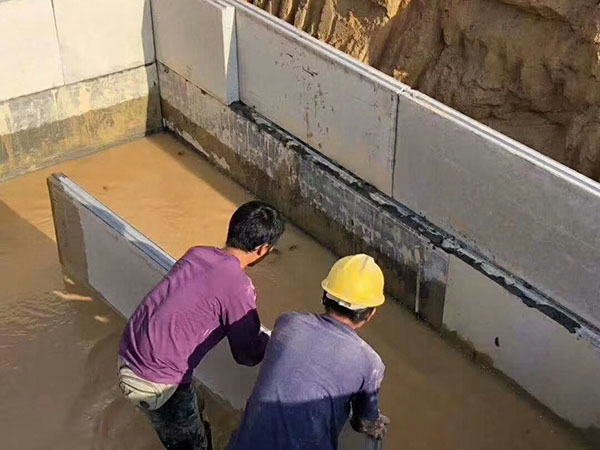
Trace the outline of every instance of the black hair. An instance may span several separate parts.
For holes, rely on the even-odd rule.
[[[257,201],[251,201],[240,206],[231,217],[229,225],[226,245],[229,247],[239,249],[247,252],[251,252],[263,245],[273,246],[279,239],[284,232],[285,224],[281,215],[277,209],[263,202]]]
[[[333,300],[328,297],[326,292],[324,292],[323,297],[323,304],[325,308],[326,313],[332,312],[336,314],[351,320],[354,324],[358,324],[363,321],[367,320],[370,316],[375,308],[374,307],[370,307],[357,310],[352,310],[343,306],[334,300]]]

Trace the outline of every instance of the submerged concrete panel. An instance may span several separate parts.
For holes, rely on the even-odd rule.
[[[7,155],[0,159],[0,180],[47,165],[58,160],[77,155],[160,129],[162,125],[160,111],[156,66],[152,65],[34,94],[0,102],[0,155]]]
[[[53,0],[65,82],[72,83],[105,75],[151,63],[155,60],[150,5],[149,0]]]
[[[158,60],[198,86],[207,91],[224,103],[229,104],[239,100],[237,61],[237,46],[235,32],[234,7],[211,0],[154,0],[152,4],[157,56]]]
[[[298,30],[292,26],[245,2],[232,2],[236,7],[240,93],[241,100],[298,138],[387,194],[391,194],[395,138],[397,93],[402,87],[383,74],[360,63],[350,57]]]
[[[0,2],[0,58],[2,69],[0,73],[0,101],[41,91],[62,85],[64,82],[51,0],[11,0]]]
[[[518,382],[530,393],[558,414],[581,428],[600,427],[600,352],[588,342],[575,339],[566,329],[537,310],[528,307],[518,298],[456,257],[451,257],[444,314],[444,325],[489,358],[494,366]]]
[[[600,218],[600,185],[573,171],[416,92],[406,92],[400,95],[393,197],[451,234],[458,237],[504,269],[529,283],[549,297],[596,326],[600,326]]]

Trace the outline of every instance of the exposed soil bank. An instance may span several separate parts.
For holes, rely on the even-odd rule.
[[[123,322],[104,304],[90,300],[84,292],[72,295],[73,286],[63,284],[58,265],[45,179],[51,172],[61,171],[177,258],[192,244],[220,245],[224,241],[227,221],[236,206],[252,197],[170,136],[158,135],[0,184],[0,284],[9,287],[0,293],[0,326],[7,332],[0,349],[0,431],[6,448],[39,449],[160,449],[149,425],[116,391],[115,374],[116,345]],[[390,301],[362,334],[381,355],[388,368],[382,394],[382,409],[393,421],[386,449],[504,450],[521,449],[575,450],[588,448],[577,433],[530,400],[444,342],[434,331],[416,320],[401,306]],[[251,271],[259,296],[259,309],[264,322],[270,326],[281,312],[291,310],[320,311],[320,281],[336,257],[295,228],[290,226],[274,255]]]
[[[248,0],[337,48],[415,88],[596,180],[600,180],[600,9],[596,0]]]

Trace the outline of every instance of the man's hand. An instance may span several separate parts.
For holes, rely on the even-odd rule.
[[[382,414],[380,414],[378,418],[374,421],[365,420],[358,417],[352,416],[351,421],[351,425],[353,429],[357,432],[364,433],[369,437],[373,439],[379,440],[383,439],[387,431],[387,426],[390,422],[389,418]]]

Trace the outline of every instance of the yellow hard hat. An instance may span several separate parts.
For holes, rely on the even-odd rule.
[[[327,294],[343,305],[352,309],[356,309],[381,306],[385,302],[384,289],[384,276],[382,271],[371,256],[363,254],[358,254],[345,257],[338,260],[332,267],[328,275],[322,282],[322,287]]]

